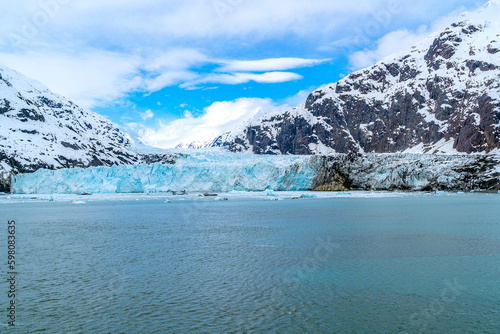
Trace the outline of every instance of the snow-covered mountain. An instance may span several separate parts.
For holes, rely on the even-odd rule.
[[[188,144],[182,143],[179,144],[175,147],[178,149],[200,149],[209,147],[212,143],[211,141],[203,140],[201,141],[194,141]]]
[[[98,114],[82,109],[67,99],[52,92],[37,81],[30,79],[11,69],[0,65],[0,191],[8,190],[8,180],[11,173],[30,172],[43,168],[52,169],[71,167],[106,166],[134,163],[139,160],[137,154],[130,150],[131,142],[129,136],[120,131],[117,126]]]
[[[462,15],[461,19],[441,32],[428,37],[408,51],[385,58],[371,67],[352,74],[336,83],[327,85],[310,94],[305,104],[289,111],[260,118],[241,130],[236,130],[215,139],[212,146],[226,146],[232,151],[246,151],[258,154],[316,154],[360,152],[383,152],[450,153],[497,152],[500,148],[500,0],[491,0],[479,11]]]

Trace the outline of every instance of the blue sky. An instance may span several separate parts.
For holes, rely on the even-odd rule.
[[[227,130],[253,114],[284,109],[304,103],[308,93],[322,85],[337,81],[349,73],[372,64],[385,56],[409,47],[420,39],[441,28],[464,11],[477,9],[487,1],[436,0],[354,0],[349,2],[333,0],[172,0],[27,0],[3,4],[0,14],[0,62],[43,83],[53,90],[135,132],[149,144],[162,147],[170,147],[182,142],[207,139],[216,134]]]

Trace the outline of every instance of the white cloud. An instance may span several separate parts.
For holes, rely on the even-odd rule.
[[[209,57],[195,49],[183,48],[177,48],[143,61],[144,62],[143,69],[145,72],[145,80],[144,89],[149,93],[155,92],[167,87],[180,84],[187,81],[193,80],[200,77],[192,68],[201,66],[211,61]]]
[[[180,85],[181,88],[192,89],[198,89],[200,85],[208,83],[213,84],[221,84],[234,85],[246,83],[251,81],[268,84],[273,83],[279,83],[296,80],[299,80],[303,78],[301,75],[290,72],[267,72],[262,74],[248,73],[217,74],[210,74],[203,76],[199,79],[187,82]]]
[[[183,114],[184,118],[193,118],[193,116],[192,112],[188,110],[184,110]]]
[[[130,56],[122,53],[93,50],[78,54],[71,52],[58,51],[46,52],[28,52],[23,54],[11,53],[0,53],[0,61],[7,66],[20,71],[24,74],[41,82],[52,90],[71,99],[81,106],[89,108],[105,105],[111,102],[116,102],[133,92],[143,92],[150,94],[166,87],[175,86],[189,90],[203,88],[198,86],[206,84],[215,84],[236,85],[246,83],[251,81],[264,84],[279,83],[303,79],[298,73],[277,71],[261,73],[231,72],[221,74],[219,67],[222,61],[211,58],[195,49],[182,49],[173,49],[168,52],[151,57]],[[255,69],[312,66],[326,60],[287,58],[282,60],[278,58],[243,62],[224,61],[234,65],[234,69],[246,67]],[[214,72],[198,72],[199,68],[207,64],[215,65]]]
[[[281,111],[288,109],[289,105],[277,105],[271,99],[242,98],[232,101],[216,102],[205,109],[203,115],[199,117],[194,117],[190,114],[186,114],[184,118],[176,120],[166,124],[160,122],[158,129],[147,129],[142,131],[140,140],[149,145],[164,148],[171,148],[176,146],[181,143],[186,144],[197,141],[208,141],[213,139],[217,136],[230,130],[243,126],[248,120],[259,118],[269,113]]]
[[[330,59],[313,59],[291,58],[271,58],[273,59],[268,59],[249,61],[233,61],[229,62],[224,66],[218,69],[218,71],[225,72],[258,72],[281,71],[304,67],[308,67],[320,64],[332,60]]]
[[[143,120],[147,120],[153,118],[154,116],[154,112],[153,114],[152,110],[149,109],[144,112],[145,113],[140,113],[140,115]]]
[[[30,52],[23,54],[14,54],[0,53],[0,61],[7,66],[17,70],[25,75],[41,82],[55,92],[74,100],[82,107],[92,107],[98,104],[103,104],[116,100],[141,85],[142,79],[138,71],[142,60],[137,57],[103,51],[90,51],[81,54],[61,53],[50,53]]]
[[[375,42],[375,47],[356,52],[349,55],[349,61],[352,69],[356,70],[368,67],[388,56],[398,53],[408,51],[410,48],[426,38],[430,35],[436,32],[441,31],[447,26],[457,19],[458,15],[456,11],[453,13],[440,18],[433,22],[431,26],[427,26],[423,25],[414,31],[411,31],[407,29],[401,29],[394,31],[388,33]]]
[[[161,54],[155,56],[148,60],[147,64],[145,64],[144,69],[151,72],[159,71],[160,72],[167,70],[177,70],[181,68],[188,68],[202,64],[207,63],[211,61],[209,57],[202,53],[198,50],[190,48],[173,48],[168,51]]]
[[[188,70],[184,70],[182,71],[169,71],[159,75],[155,77],[145,79],[145,86],[144,88],[146,92],[150,93],[158,91],[166,87],[177,85],[190,80],[194,80],[200,76],[196,73]]]
[[[205,48],[217,45],[224,49],[242,46],[241,42],[256,43],[284,38],[296,41],[304,38],[308,41],[321,41],[326,43],[355,34],[356,27],[363,31],[380,31],[367,37],[373,39],[389,29],[419,22],[431,22],[444,13],[467,5],[470,10],[484,1],[449,0],[445,1],[425,0],[418,1],[398,0],[360,0],[352,1],[330,0],[317,0],[310,2],[299,0],[191,0],[187,1],[171,0],[111,0],[89,1],[63,0],[24,0],[20,1],[4,1],[0,15],[0,47],[20,47],[31,51],[41,43],[48,42],[54,45],[73,45],[77,43],[89,47],[108,46],[113,49],[142,50],[167,50],[173,47],[189,47],[194,45]],[[16,34],[24,38],[27,26],[34,26],[36,31],[24,45],[10,45],[9,36]],[[37,19],[43,16],[47,18],[37,23]],[[47,9],[47,4],[53,4],[52,9]]]
[[[368,49],[356,52],[348,57],[351,65],[354,69],[361,69],[372,65],[376,62],[387,56],[403,51],[407,50],[427,36],[429,33],[426,28],[422,28],[419,32],[413,33],[405,29],[392,32],[386,35],[376,42],[376,48],[372,49],[373,50]]]
[[[215,87],[200,87],[200,85],[207,84],[218,84],[235,85],[247,83],[251,81],[264,84],[275,83],[279,83],[302,79],[303,77],[297,73],[287,72],[281,72],[283,70],[316,65],[331,60],[329,59],[274,58],[270,59],[243,61],[223,61],[211,58],[195,50],[183,49],[173,51],[158,57],[152,61],[148,63],[145,69],[153,73],[152,77],[146,79],[145,88],[148,92],[154,92],[169,86],[178,85],[182,88],[190,90],[202,88],[205,89],[210,89]],[[203,73],[197,72],[197,67],[207,64],[215,65],[224,64],[223,66],[215,68],[215,73]],[[248,73],[250,72],[266,72],[264,73]]]
[[[266,38],[270,35],[281,35],[292,34],[308,36],[312,31],[323,34],[327,34],[345,26],[353,16],[369,14],[372,10],[384,7],[387,0],[361,0],[348,2],[337,0],[317,0],[312,4],[302,0],[238,0],[192,0],[188,1],[168,0],[130,0],[126,1],[112,0],[89,1],[45,0],[41,2],[60,3],[57,10],[50,16],[46,23],[38,27],[39,32],[36,37],[40,38],[55,34],[73,36],[88,40],[111,41],[122,43],[138,42],[144,45],[152,43],[165,43],[165,38],[174,39],[210,39],[215,37],[250,36],[257,39]],[[33,21],[33,17],[39,13],[44,13],[44,9],[37,0],[26,0],[3,5],[0,17],[4,23],[0,29],[0,36],[5,37],[10,32],[21,32],[24,20]]]
[[[297,93],[284,99],[283,102],[287,105],[293,106],[304,105],[306,101],[308,96],[319,87],[310,87],[307,89],[301,90]]]
[[[330,41],[352,35],[353,29],[357,27],[364,31],[378,31],[377,27],[370,26],[381,22],[380,33],[412,21],[429,22],[447,12],[465,5],[472,9],[483,1],[449,0],[445,1],[425,0],[418,1],[398,0],[360,0],[352,1],[330,0],[317,0],[310,2],[299,0],[191,0],[187,1],[171,0],[111,0],[89,1],[63,0],[25,0],[21,1],[4,1],[0,15],[0,46],[11,46],[31,49],[40,43],[49,41],[54,45],[80,44],[94,47],[105,45],[122,49],[159,49],[166,50],[175,46],[213,46],[215,41],[224,48],[239,46],[241,41],[258,42],[280,38]],[[23,45],[10,45],[9,35],[16,34],[24,38],[23,29],[30,25],[35,27],[36,33]],[[46,19],[37,23],[36,19],[45,15]],[[47,4],[55,4],[52,9],[47,9]],[[227,40],[234,38],[237,45]],[[398,10],[390,12],[393,7]],[[372,34],[370,38],[378,37]]]

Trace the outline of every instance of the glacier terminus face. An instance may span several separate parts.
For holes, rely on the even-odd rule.
[[[249,155],[224,153],[204,153],[187,154],[180,157],[172,164],[163,164],[159,163],[122,166],[65,169],[59,170],[40,170],[34,173],[19,175],[13,178],[11,193],[54,193],[67,194],[90,193],[153,193],[186,191],[197,192],[262,191],[268,189],[279,191],[297,191],[309,189],[317,173],[315,169],[314,157],[306,156],[261,157]]]
[[[34,173],[17,175],[12,178],[11,193],[16,194],[148,193],[189,192],[205,192],[260,191],[268,190],[279,191],[302,191],[389,190],[464,191],[481,190],[496,191],[500,190],[499,155],[453,155],[389,154],[336,154],[328,156],[260,156],[248,154],[239,154],[216,150],[202,150],[189,153],[169,155],[163,161],[145,164],[105,167],[79,168],[52,170],[39,170]]]

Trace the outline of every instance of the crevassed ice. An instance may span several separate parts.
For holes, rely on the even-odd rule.
[[[103,167],[97,167],[85,169],[40,170],[34,173],[18,175],[13,179],[11,191],[16,194],[75,194],[88,192],[93,193],[154,193],[185,190],[193,192],[261,191],[269,188],[276,191],[296,191],[309,190],[316,175],[316,160],[309,156],[260,156],[225,154],[188,154],[179,158],[174,165],[165,165],[161,164]]]

